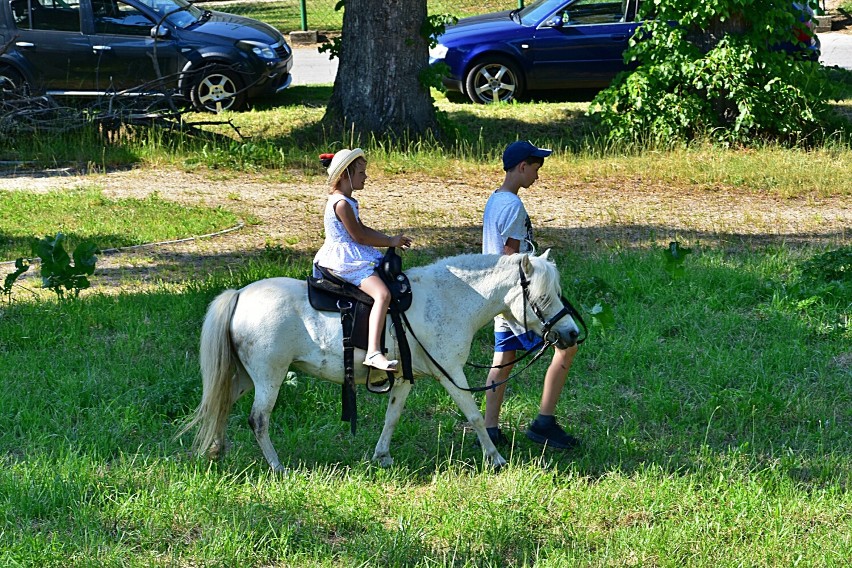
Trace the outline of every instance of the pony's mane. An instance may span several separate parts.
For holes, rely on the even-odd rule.
[[[528,276],[530,280],[530,292],[533,298],[551,298],[555,289],[557,297],[561,294],[561,285],[558,270],[554,262],[545,257],[529,255],[529,259],[534,268],[533,273]],[[510,265],[517,266],[519,259],[519,255],[474,254],[463,254],[455,256],[442,258],[434,263],[423,268],[436,267],[451,267],[457,269],[481,269],[489,266],[502,265]]]
[[[462,254],[454,256],[442,258],[436,261],[432,266],[441,266],[443,267],[450,266],[463,269],[480,269],[489,266],[493,266],[498,260],[499,255],[477,254],[470,253],[468,254]]]

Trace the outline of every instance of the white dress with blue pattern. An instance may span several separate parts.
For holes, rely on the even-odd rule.
[[[331,194],[328,199],[324,214],[325,239],[324,243],[314,258],[314,264],[318,265],[330,270],[339,277],[357,286],[365,279],[371,276],[383,257],[382,253],[374,247],[355,242],[335,212],[335,206],[341,200],[347,201],[352,208],[356,219],[360,222],[359,209],[357,200],[340,194]],[[315,272],[314,277],[320,276]]]

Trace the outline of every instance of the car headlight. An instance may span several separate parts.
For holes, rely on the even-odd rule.
[[[261,47],[259,46],[252,49],[253,53],[264,59],[274,59],[276,56],[275,52],[268,46],[263,46]]]
[[[445,58],[448,52],[448,48],[440,43],[433,46],[435,47],[430,48],[429,53],[430,58],[436,60],[440,60]]]
[[[260,58],[267,60],[273,60],[278,58],[277,54],[271,46],[255,42],[245,41],[240,41],[237,45],[241,48],[250,51]]]

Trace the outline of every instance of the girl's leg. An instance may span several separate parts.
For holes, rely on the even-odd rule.
[[[385,370],[395,370],[397,362],[387,360],[381,349],[381,336],[383,332],[388,309],[391,299],[390,293],[387,287],[376,273],[360,282],[359,288],[373,298],[374,303],[370,313],[367,358],[371,366]]]

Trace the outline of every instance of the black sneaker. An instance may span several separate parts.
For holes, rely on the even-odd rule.
[[[549,424],[543,426],[536,419],[528,425],[526,432],[526,436],[534,442],[545,445],[550,448],[566,450],[572,450],[580,447],[580,441],[576,438],[568,434],[554,421]]]
[[[499,427],[490,427],[485,429],[486,430],[492,442],[496,446],[503,446],[508,445],[510,441],[502,432]],[[481,446],[478,436],[474,438],[473,447],[480,448]]]

